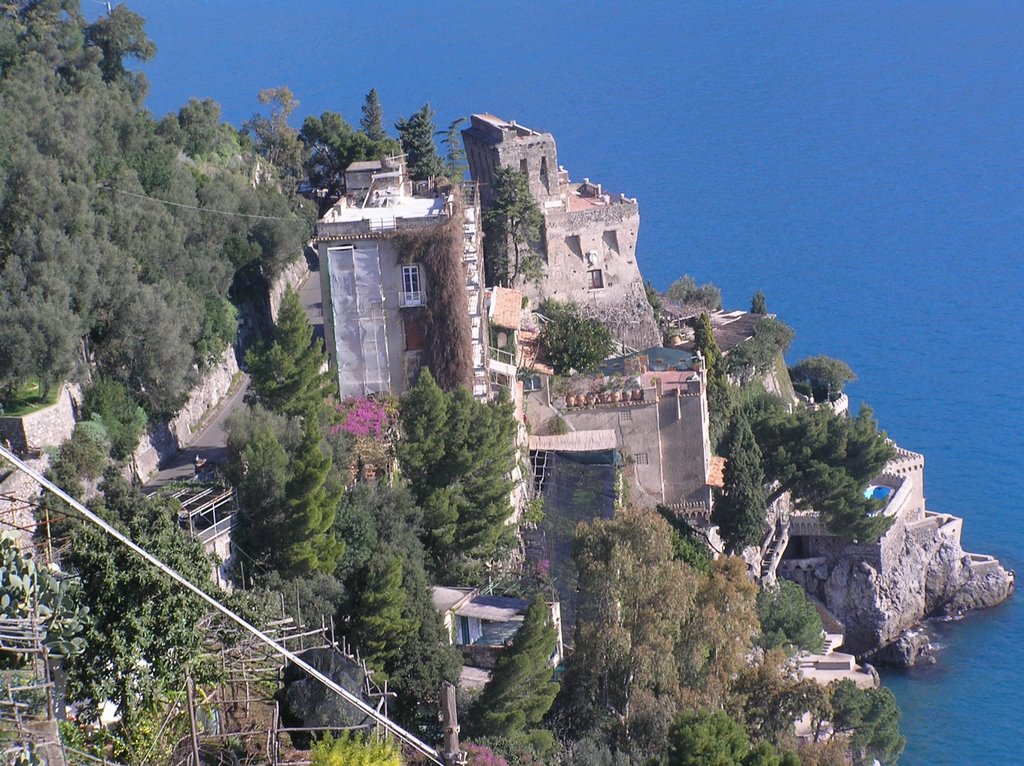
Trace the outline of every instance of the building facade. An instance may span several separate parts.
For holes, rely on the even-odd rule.
[[[347,175],[349,192],[317,222],[316,243],[319,255],[325,337],[331,369],[336,375],[340,397],[390,393],[400,395],[415,382],[433,326],[430,313],[439,284],[431,284],[430,267],[416,258],[407,236],[448,227],[461,260],[458,277],[464,289],[464,318],[468,331],[463,339],[468,348],[452,348],[454,354],[468,353],[472,360],[472,387],[475,396],[488,396],[486,324],[483,308],[481,236],[478,228],[479,205],[472,187],[445,190],[413,189],[401,157],[384,161],[354,163]]]

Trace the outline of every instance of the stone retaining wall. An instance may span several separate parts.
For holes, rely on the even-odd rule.
[[[80,388],[75,384],[66,384],[62,386],[56,402],[52,405],[20,417],[0,417],[0,439],[9,442],[11,450],[19,454],[40,454],[48,447],[58,446],[71,435],[75,424],[75,414],[81,398]]]
[[[40,495],[40,488],[32,478],[18,470],[14,470],[0,484],[0,532],[11,532],[18,538],[19,544],[28,542],[35,527],[33,503]],[[27,461],[30,466],[41,473],[45,470],[49,463],[48,457],[44,454],[40,459]],[[5,462],[0,462],[0,468],[11,467]]]
[[[271,320],[276,321],[284,293],[288,287],[295,289],[309,276],[310,272],[308,264],[305,257],[300,257],[297,261],[284,269],[272,282],[269,288],[269,305]]]

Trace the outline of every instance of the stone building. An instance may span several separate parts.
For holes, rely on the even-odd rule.
[[[545,260],[545,276],[539,282],[515,285],[536,303],[547,298],[577,302],[586,314],[602,319],[618,340],[640,349],[660,342],[661,338],[647,299],[635,252],[640,220],[637,199],[610,193],[586,177],[582,182],[571,182],[567,171],[558,165],[555,141],[550,133],[542,133],[488,114],[473,114],[470,127],[462,133],[472,179],[479,184],[484,209],[491,201],[491,187],[499,167],[513,167],[524,173],[543,214],[541,253]]]
[[[460,383],[471,384],[475,396],[489,396],[487,369],[487,329],[483,308],[481,235],[478,230],[479,208],[473,188],[459,189],[412,188],[402,157],[380,161],[353,163],[345,175],[348,192],[317,223],[315,240],[320,259],[325,338],[330,366],[337,378],[341,398],[379,393],[403,394],[415,380],[431,342],[430,334],[454,327],[460,332],[448,334],[433,345],[437,353],[469,356],[471,370]],[[453,263],[442,257],[432,266],[417,259],[418,250],[407,236],[446,228],[459,252]],[[444,305],[438,304],[444,281],[459,281],[461,293]]]

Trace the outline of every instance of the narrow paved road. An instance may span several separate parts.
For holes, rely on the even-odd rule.
[[[144,486],[148,492],[170,482],[192,479],[196,456],[210,464],[223,462],[226,457],[226,435],[223,423],[229,415],[244,402],[244,397],[249,385],[249,376],[243,373],[239,386],[227,399],[221,402],[216,413],[202,431],[197,434],[172,458],[164,463],[161,468]],[[314,333],[315,337],[323,338],[323,320],[319,275],[318,271],[313,271],[299,286],[298,291]]]

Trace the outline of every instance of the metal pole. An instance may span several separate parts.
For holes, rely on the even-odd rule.
[[[201,766],[199,751],[198,735],[195,711],[194,684],[190,674],[186,676],[186,684],[187,702],[189,721],[191,746],[193,762],[194,766]]]

